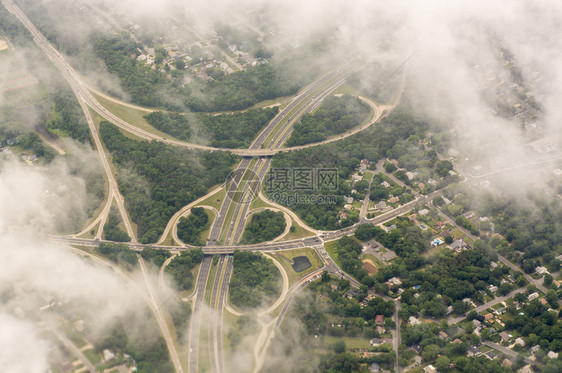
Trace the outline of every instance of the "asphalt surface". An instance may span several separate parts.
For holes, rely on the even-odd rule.
[[[201,263],[195,287],[196,296],[190,325],[189,342],[189,372],[193,373],[197,372],[198,364],[199,339],[201,324],[201,311],[205,289],[212,261],[212,256],[205,255]]]

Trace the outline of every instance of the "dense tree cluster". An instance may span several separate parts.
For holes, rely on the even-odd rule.
[[[54,96],[52,105],[45,124],[45,128],[54,135],[60,137],[70,137],[81,142],[85,142],[90,139],[90,133],[83,112],[70,91],[67,89],[60,88]]]
[[[126,137],[114,125],[103,121],[100,125],[100,133],[106,146],[113,156],[113,161],[123,172],[119,174],[120,191],[124,194],[126,206],[133,221],[137,224],[139,240],[144,243],[152,243],[158,239],[172,215],[181,208],[204,194],[209,187],[224,181],[231,171],[231,167],[238,158],[232,154],[224,152],[202,153],[185,149],[179,149],[160,143],[154,142],[136,141]]]
[[[179,238],[185,243],[196,246],[201,246],[205,244],[201,237],[201,233],[208,229],[210,225],[208,215],[204,208],[199,207],[195,207],[191,209],[190,215],[187,218],[181,217],[177,226],[177,233]]]
[[[153,264],[157,267],[161,267],[163,264],[171,255],[168,251],[155,249],[150,247],[147,247],[142,250],[140,254],[143,259]]]
[[[312,114],[306,114],[302,116],[300,121],[294,125],[294,129],[287,143],[288,146],[294,146],[323,141],[331,136],[339,134],[359,125],[367,120],[371,108],[364,102],[357,97],[345,95],[341,97],[331,96],[325,99],[317,111]]]
[[[134,251],[130,250],[126,245],[122,244],[108,244],[102,243],[95,248],[96,252],[97,252],[105,256],[110,260],[116,263],[122,264],[125,268],[130,270],[136,266],[138,262],[137,257]]]
[[[165,271],[172,276],[179,289],[188,290],[193,286],[193,277],[191,270],[203,260],[203,253],[201,249],[185,250],[173,259],[171,261],[166,268]]]
[[[245,148],[249,147],[253,139],[269,122],[278,113],[278,107],[273,108],[255,109],[237,113],[216,115],[198,114],[181,114],[170,112],[153,112],[145,116],[146,121],[156,128],[173,136],[181,140],[190,140],[195,136],[202,137],[210,140],[210,145],[218,147],[233,148]]]
[[[127,233],[122,229],[119,226],[121,219],[118,212],[116,208],[111,208],[106,225],[105,223],[103,232],[106,240],[114,241],[119,242],[129,242],[130,238]]]
[[[361,254],[362,250],[361,244],[351,237],[345,236],[338,240],[334,249],[338,258],[339,264],[344,271],[350,274],[361,282],[364,282],[368,276],[368,272],[363,267],[362,262],[359,258]]]
[[[281,287],[279,271],[272,261],[265,258],[262,254],[245,251],[235,251],[234,256],[232,277],[229,288],[229,298],[232,303],[241,308],[254,308],[264,304],[279,294]]]
[[[246,226],[240,244],[254,244],[271,240],[277,237],[283,233],[286,227],[286,222],[283,213],[269,210],[263,210],[252,215],[250,221]]]

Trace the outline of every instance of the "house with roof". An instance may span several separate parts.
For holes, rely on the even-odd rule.
[[[528,300],[531,301],[535,299],[539,298],[539,296],[540,296],[538,292],[534,292],[530,294],[527,297]]]
[[[546,267],[542,266],[539,266],[535,268],[536,273],[538,273],[540,275],[548,274],[549,272]]]
[[[394,251],[389,250],[387,251],[381,255],[382,259],[386,262],[389,262],[395,259],[397,256]]]
[[[382,315],[376,315],[375,318],[375,323],[378,324],[384,324],[384,316]]]
[[[418,211],[418,215],[422,217],[427,216],[429,214],[429,210],[424,208],[425,209],[422,209]]]
[[[512,337],[511,334],[508,333],[504,331],[505,332],[500,332],[499,334],[502,341],[505,342],[509,341],[511,338]]]
[[[431,365],[429,365],[425,367],[424,368],[424,373],[436,373],[438,372],[437,369],[430,364]]]

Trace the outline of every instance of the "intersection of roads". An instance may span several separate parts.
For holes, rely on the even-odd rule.
[[[337,231],[319,232],[312,237],[251,245],[236,245],[240,241],[249,213],[250,203],[260,192],[260,185],[270,166],[271,156],[278,152],[299,149],[304,147],[283,148],[283,144],[290,136],[293,126],[303,115],[312,111],[346,79],[359,66],[350,64],[343,65],[324,75],[298,93],[276,116],[256,138],[248,149],[222,149],[164,138],[139,128],[117,117],[100,104],[91,92],[95,92],[72,68],[17,6],[10,0],[2,0],[3,5],[22,22],[32,35],[35,41],[68,81],[84,112],[109,185],[108,197],[100,215],[82,232],[74,236],[52,236],[52,240],[71,245],[93,247],[107,241],[101,240],[103,225],[115,200],[131,242],[126,244],[133,250],[140,251],[146,247],[170,251],[175,253],[194,248],[188,245],[174,246],[162,244],[169,231],[169,226],[158,244],[145,245],[138,243],[110,164],[105,153],[90,113],[90,109],[121,128],[143,139],[161,141],[172,145],[211,151],[230,151],[243,157],[229,182],[224,185],[227,195],[219,209],[210,231],[207,245],[202,248],[205,255],[200,267],[195,285],[194,306],[190,323],[188,365],[182,364],[166,323],[157,303],[143,260],[139,257],[146,284],[144,295],[159,325],[167,345],[176,372],[184,372],[182,366],[187,366],[189,372],[195,373],[200,370],[199,362],[202,318],[206,292],[211,291],[208,305],[212,311],[208,316],[210,369],[214,372],[224,373],[222,318],[223,309],[227,306],[228,285],[232,272],[233,261],[230,254],[237,250],[261,251],[266,252],[312,247],[323,261],[323,266],[296,283],[284,294],[283,305],[279,314],[275,319],[272,329],[263,342],[266,347],[274,331],[281,323],[291,303],[293,296],[321,274],[324,270],[348,280],[352,286],[359,287],[359,282],[341,270],[324,249],[324,242],[334,240],[353,233],[358,224]],[[361,223],[381,224],[410,211],[418,204],[428,203],[443,192],[439,190],[425,196],[419,195],[412,201],[371,219],[365,219],[365,212],[362,208]],[[392,105],[377,105],[362,97],[373,109],[373,118],[366,124],[341,136],[328,139],[322,143],[336,141],[355,133],[377,122],[392,111],[398,102],[403,86],[403,80],[398,96]],[[393,345],[397,356],[395,370],[400,373],[403,369],[398,363],[398,347],[400,343],[400,320],[398,316],[399,302],[393,300],[397,306],[394,316],[396,327],[393,333]],[[94,240],[77,237],[97,226],[98,228]],[[212,255],[219,255],[213,278],[210,274],[212,265]],[[501,255],[499,260],[517,271],[522,271]],[[546,291],[543,285],[536,280],[527,278],[542,291]],[[491,177],[503,171],[498,171],[485,177]],[[368,195],[363,204],[368,206]],[[320,142],[306,146],[318,146]],[[476,182],[480,178],[471,178]]]

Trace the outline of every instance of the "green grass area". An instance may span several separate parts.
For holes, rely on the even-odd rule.
[[[90,362],[95,365],[101,362],[102,359],[100,354],[95,352],[95,350],[93,349],[87,349],[89,350],[84,350],[83,353]]]
[[[116,116],[125,121],[139,128],[156,135],[170,139],[174,139],[172,136],[156,129],[145,120],[144,116],[149,114],[149,112],[143,111],[119,104],[93,93],[93,96],[97,99],[99,103]]]
[[[279,97],[274,99],[266,100],[257,103],[247,110],[252,109],[263,108],[274,105],[279,104],[278,106],[280,110],[287,106],[290,101],[285,102],[283,101],[288,100],[294,97],[295,96],[282,96],[284,97]]]
[[[178,246],[178,244],[174,241],[173,236],[173,231],[171,228],[170,230],[168,233],[168,234],[162,243],[163,245],[172,246]]]
[[[368,181],[369,182],[371,181],[374,176],[374,172],[372,171],[366,171],[364,174],[364,180]]]
[[[325,339],[326,344],[329,346],[340,340],[344,341],[346,345],[346,349],[363,349],[371,347],[369,343],[369,338],[351,337],[340,337],[326,336]]]
[[[334,240],[332,241],[326,242],[324,243],[324,247],[333,260],[334,260],[339,267],[341,264],[339,260],[339,257],[335,250],[338,240]]]
[[[304,248],[300,249],[290,250],[276,252],[271,254],[278,262],[282,265],[286,272],[289,280],[289,287],[312,272],[322,267],[322,262],[320,258],[316,253],[314,249],[310,248]],[[302,256],[306,256],[309,260],[312,266],[306,270],[299,273],[295,272],[290,263],[286,260],[279,256],[280,255],[292,261],[295,257]]]
[[[201,232],[200,237],[202,242],[206,242],[208,237],[209,237],[210,231],[214,221],[216,219],[216,215],[214,211],[212,210],[205,209],[205,213],[207,214],[210,223],[208,229],[204,230],[206,231]]]
[[[354,87],[346,83],[344,83],[335,89],[332,93],[332,94],[337,95],[348,95],[361,96],[362,92]]]
[[[259,196],[256,196],[258,197],[254,199],[250,205],[250,210],[261,208],[269,207],[274,208],[274,206],[270,204]],[[263,189],[263,184],[262,187]]]
[[[209,272],[205,289],[205,294],[204,301],[205,305],[210,303],[211,294],[214,283],[216,273],[217,269],[217,261],[216,263],[214,259],[213,261]]]
[[[226,195],[226,190],[225,188],[221,188],[221,190],[217,192],[212,194],[212,195],[198,203],[197,206],[207,206],[215,208],[216,210],[220,210],[220,208],[223,202]]]
[[[284,241],[302,238],[313,236],[315,234],[307,229],[296,223],[291,219],[292,223],[291,227],[295,227],[295,228],[294,232],[290,232],[285,236],[280,241]]]
[[[227,310],[228,309],[224,309],[222,314],[223,316],[222,320],[223,322],[223,330],[227,330],[230,328],[235,327],[236,323],[236,322],[239,318],[239,316],[235,315]],[[223,347],[225,354],[229,354],[232,350],[232,344],[230,338],[226,337],[226,334],[223,339]]]
[[[384,267],[384,263],[374,256],[370,254],[362,254],[360,258],[361,259],[368,259],[370,260],[376,265],[377,269]]]

